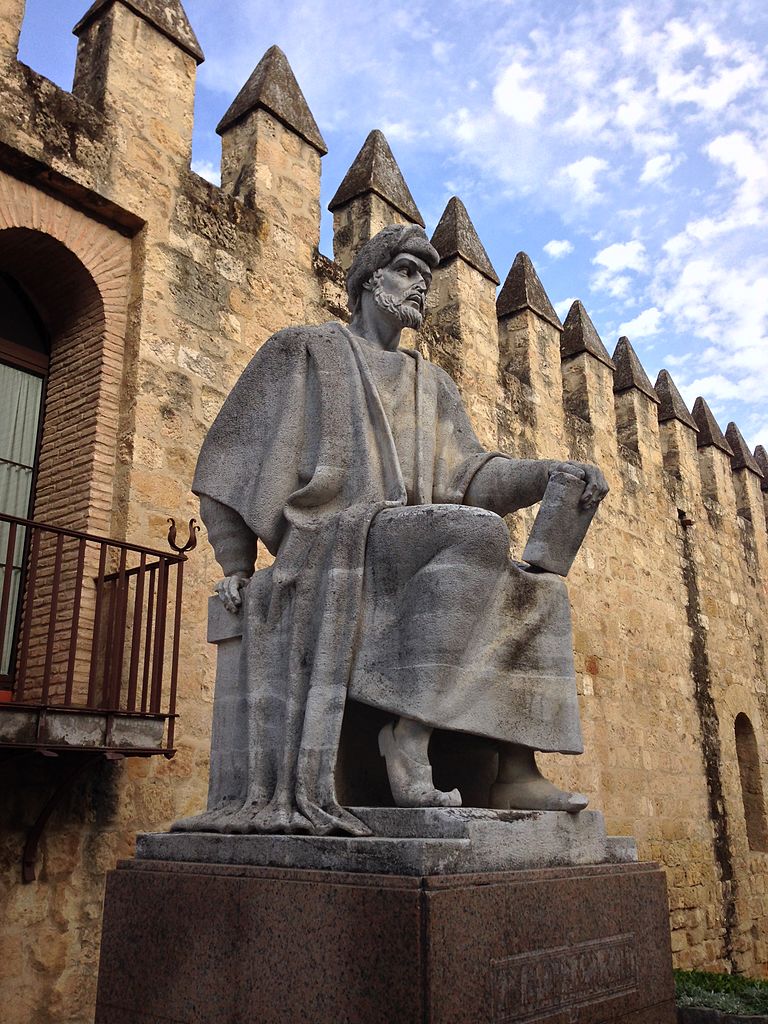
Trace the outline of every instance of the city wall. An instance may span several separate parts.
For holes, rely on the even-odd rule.
[[[195,72],[202,55],[180,4],[143,0],[96,2],[81,26],[73,92],[63,91],[16,60],[24,0],[10,0],[0,10],[0,268],[17,274],[49,323],[62,394],[45,428],[37,518],[162,547],[169,514],[182,521],[198,513],[189,486],[202,437],[252,353],[279,327],[345,317],[344,271],[361,242],[387,223],[422,221],[383,135],[374,131],[334,196],[334,260],[319,254],[321,160],[326,146],[282,53],[272,48],[222,121],[222,187],[216,187],[190,171]],[[502,286],[459,199],[452,199],[433,235],[441,258],[423,331],[408,341],[455,376],[483,443],[521,457],[571,458],[599,463],[612,486],[569,579],[585,751],[579,758],[546,757],[546,769],[560,783],[590,794],[592,806],[605,810],[610,833],[636,835],[641,858],[661,861],[668,877],[673,948],[678,966],[768,974],[765,808],[762,796],[766,774],[767,480],[734,426],[723,437],[703,401],[690,414],[666,373],[652,386],[626,338],[609,354],[580,302],[561,324],[528,257],[513,250],[526,239],[510,239],[510,268]],[[50,823],[39,857],[38,882],[23,886],[19,874],[20,851],[47,781],[45,758],[29,773],[3,767],[0,896],[3,917],[2,1000],[6,1024],[85,1022],[92,1019],[104,874],[131,853],[136,831],[159,830],[205,804],[215,653],[205,644],[207,598],[219,573],[203,534],[186,571],[176,756],[109,764],[75,790]],[[520,553],[533,512],[509,519],[513,549]],[[66,433],[66,402],[87,406],[74,441]],[[84,365],[86,387],[70,389]]]

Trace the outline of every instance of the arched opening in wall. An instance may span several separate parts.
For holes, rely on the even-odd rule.
[[[70,668],[65,645],[65,623],[72,618],[76,579],[94,577],[99,569],[90,552],[81,561],[75,546],[57,548],[58,534],[13,522],[13,517],[54,527],[99,534],[110,532],[116,437],[117,409],[104,399],[105,349],[105,320],[103,299],[90,273],[71,250],[45,232],[24,228],[0,230],[0,337],[10,334],[0,346],[0,387],[5,383],[9,402],[0,401],[0,472],[10,479],[0,483],[0,561],[0,609],[1,687],[22,691],[26,700],[57,695],[68,672],[73,700],[84,684],[87,645],[79,647]],[[88,589],[78,601],[77,614],[86,635],[94,622],[93,596]],[[56,625],[48,613],[53,603],[57,609]]]
[[[12,228],[0,231],[0,272],[12,278],[33,304],[50,341],[50,361],[36,484],[32,512],[36,520],[73,529],[108,531],[109,519],[94,522],[94,486],[97,475],[97,429],[100,413],[100,388],[103,369],[105,320],[102,299],[94,280],[79,259],[63,244],[46,233],[25,228]],[[107,466],[110,483],[115,467]]]
[[[763,795],[758,748],[755,733],[747,714],[739,713],[735,720],[735,736],[747,837],[750,850],[761,852],[768,852],[768,832]]]

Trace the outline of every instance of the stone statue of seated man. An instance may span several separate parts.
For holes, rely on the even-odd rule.
[[[368,834],[368,828],[337,800],[334,776],[345,704],[351,699],[388,715],[378,737],[394,804],[402,807],[459,806],[462,794],[435,788],[429,752],[430,735],[435,728],[487,738],[498,750],[498,776],[487,797],[490,808],[580,811],[588,803],[582,795],[563,792],[540,775],[534,751],[582,752],[568,600],[561,576],[510,560],[505,515],[541,501],[553,473],[566,473],[579,481],[580,509],[594,509],[609,489],[599,468],[581,463],[518,459],[480,446],[451,377],[415,352],[398,348],[403,327],[419,328],[438,255],[420,227],[390,225],[362,246],[346,278],[352,322],[290,328],[276,333],[261,347],[230,394],[204,441],[193,485],[223,578],[216,589],[225,607],[243,617],[239,678],[247,710],[247,796],[236,806],[217,807],[173,827],[228,832],[288,832]],[[258,541],[275,557],[273,566],[254,572]]]

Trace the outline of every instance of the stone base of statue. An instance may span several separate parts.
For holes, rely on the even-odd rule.
[[[174,834],[140,836],[137,860],[123,862],[108,876],[95,1024],[240,1024],[243,1020],[269,1024],[462,1024],[527,1022],[531,1024],[674,1024],[675,1016],[665,878],[657,865],[636,863],[632,841],[606,839],[601,814],[495,812],[466,809],[414,810],[355,809],[380,834],[372,839]]]
[[[291,867],[338,871],[412,875],[459,874],[544,867],[637,861],[635,841],[627,837],[607,837],[602,813],[588,810],[580,813],[529,811],[499,811],[481,808],[352,808],[351,812],[375,833],[369,838],[280,835],[225,835],[206,832],[147,833],[137,837],[137,856],[141,859],[209,863],[244,864],[263,867]]]

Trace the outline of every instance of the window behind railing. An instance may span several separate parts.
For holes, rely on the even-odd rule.
[[[14,279],[0,272],[0,513],[26,518],[32,511],[45,389],[49,360],[49,346],[46,333],[32,303]],[[18,615],[26,537],[24,529],[19,529],[10,553],[10,590],[6,618],[0,619],[4,641],[0,649],[0,680],[9,676]],[[7,526],[0,523],[0,558],[9,552]]]

